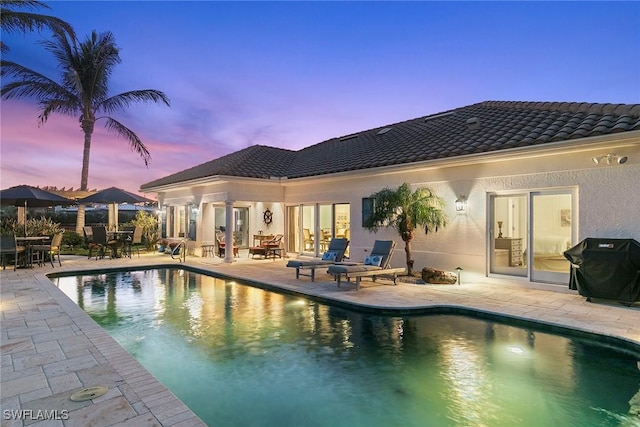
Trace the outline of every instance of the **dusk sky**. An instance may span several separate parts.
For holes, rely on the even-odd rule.
[[[640,103],[640,2],[212,2],[134,1],[120,2],[48,2],[52,9],[46,12],[70,23],[83,41],[92,30],[113,32],[122,58],[111,79],[111,94],[140,89],[157,89],[167,93],[172,105],[138,104],[114,116],[136,132],[150,150],[152,158],[149,167],[129,148],[127,141],[105,132],[103,120],[96,123],[90,160],[89,189],[117,186],[137,193],[142,184],[256,144],[296,150],[334,137],[489,100]],[[38,104],[32,100],[1,100],[1,189],[20,184],[79,188],[84,137],[76,118],[55,115],[38,128]],[[35,42],[49,36],[48,32],[24,36],[20,34],[1,35],[10,50],[5,57],[60,81],[53,56]]]

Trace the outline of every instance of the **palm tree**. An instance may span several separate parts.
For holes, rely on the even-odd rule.
[[[71,39],[75,39],[75,33],[71,25],[60,19],[55,17],[35,13],[31,10],[46,9],[50,9],[50,7],[41,1],[29,0],[0,0],[0,25],[3,32],[10,33],[19,31],[24,33],[43,30],[44,28],[48,28],[55,32],[67,33]],[[10,49],[0,40],[0,52],[5,53]]]
[[[94,127],[97,120],[105,119],[105,129],[127,139],[131,149],[139,154],[147,166],[150,160],[150,153],[136,133],[109,115],[125,108],[136,102],[152,102],[170,105],[168,97],[162,92],[154,89],[135,90],[109,96],[108,91],[109,78],[115,65],[121,62],[113,34],[109,32],[98,34],[94,31],[85,41],[77,45],[69,40],[65,34],[56,32],[53,36],[53,40],[41,42],[55,57],[61,70],[60,84],[37,72],[10,61],[1,61],[1,76],[14,78],[1,88],[1,96],[6,99],[17,98],[36,98],[40,106],[39,124],[45,123],[53,112],[78,118],[84,135],[84,147],[80,191],[88,191],[89,162],[90,152]],[[85,212],[84,205],[79,205],[76,230],[80,235],[85,222]]]
[[[446,225],[447,219],[443,211],[444,201],[429,188],[418,188],[412,192],[408,183],[404,183],[395,190],[386,188],[369,196],[374,202],[372,214],[365,223],[364,227],[376,233],[379,227],[391,227],[396,229],[405,243],[406,262],[408,275],[413,275],[413,268],[414,260],[412,259],[411,242],[414,237],[416,228],[424,228],[426,233]]]

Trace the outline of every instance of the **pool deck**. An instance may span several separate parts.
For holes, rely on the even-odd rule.
[[[0,271],[0,350],[1,354],[0,391],[2,414],[1,426],[205,426],[203,422],[148,372],[46,277],[47,273],[130,267],[166,265],[177,266],[182,265],[168,255],[142,254],[140,258],[88,260],[84,257],[62,256],[62,267],[49,265],[14,271],[12,267]],[[565,286],[533,284],[525,281],[473,277],[462,271],[462,285],[433,285],[363,281],[359,292],[352,283],[344,282],[339,289],[330,277],[318,269],[315,283],[307,277],[295,280],[295,269],[285,268],[286,260],[252,260],[242,253],[235,263],[227,264],[216,258],[187,257],[186,266],[342,304],[355,304],[367,309],[429,310],[468,309],[516,319],[530,320],[562,328],[569,328],[610,337],[640,346],[640,302],[628,307],[612,301],[594,300],[592,304]],[[75,391],[94,386],[104,386],[109,389],[103,396],[82,402],[71,401],[70,397]],[[45,415],[58,419],[44,420]]]

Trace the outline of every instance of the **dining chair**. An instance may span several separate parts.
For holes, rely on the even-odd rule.
[[[18,264],[18,259],[20,254],[25,254],[25,247],[18,245],[14,234],[9,234],[0,236],[0,252],[2,260],[2,265],[3,269],[6,269],[6,261],[8,255],[14,255],[14,272],[17,268]]]
[[[313,236],[308,228],[304,228],[303,231],[304,246],[304,250],[313,250],[314,248],[314,241]]]
[[[100,255],[100,258],[104,258],[105,254],[105,251],[108,247],[111,251],[110,258],[114,258],[115,254],[114,253],[115,249],[114,244],[117,242],[114,240],[110,240],[108,237],[107,228],[104,226],[93,226],[92,228],[93,242],[100,245],[100,251],[96,255],[96,260]]]
[[[140,257],[140,248],[142,244],[142,234],[143,228],[140,226],[136,226],[134,227],[124,228],[124,230],[131,231],[131,234],[127,235],[127,236],[124,242],[124,255],[131,258],[133,250],[137,250],[138,257]]]
[[[94,227],[88,226],[83,227],[84,241],[85,244],[88,248],[88,259],[90,259],[94,250],[98,251],[98,252],[102,249],[102,245],[93,241],[93,233],[92,228]]]
[[[64,232],[59,232],[52,237],[49,244],[43,244],[33,245],[31,249],[33,252],[37,252],[39,255],[38,260],[39,266],[46,262],[46,258],[48,255],[52,267],[54,267],[54,260],[56,253],[58,258],[59,266],[61,266],[60,250],[62,242],[62,239]]]

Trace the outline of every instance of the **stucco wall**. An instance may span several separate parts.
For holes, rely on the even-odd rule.
[[[640,241],[640,146],[636,144],[623,147],[545,154],[540,156],[505,159],[448,167],[431,167],[427,165],[422,169],[399,171],[379,171],[373,175],[348,176],[330,179],[319,179],[306,182],[286,184],[285,204],[314,203],[351,203],[351,257],[356,260],[364,258],[374,239],[395,239],[398,243],[392,266],[403,266],[405,262],[404,245],[395,230],[381,230],[375,235],[361,227],[361,199],[385,187],[394,188],[407,181],[414,186],[428,186],[446,201],[445,210],[449,218],[448,226],[436,233],[418,232],[412,242],[412,251],[416,269],[428,266],[451,270],[458,266],[477,274],[487,274],[487,236],[488,195],[554,189],[573,190],[577,196],[577,222],[575,244],[586,237],[634,238]],[[625,164],[594,164],[592,158],[615,148],[629,157]],[[468,198],[468,211],[461,215],[455,211],[454,202],[460,194]]]
[[[285,206],[321,203],[349,203],[351,207],[351,259],[362,260],[375,239],[392,239],[399,243],[391,266],[398,267],[405,265],[404,244],[394,230],[381,230],[375,235],[362,228],[361,199],[386,187],[395,188],[404,182],[433,189],[446,203],[445,210],[449,218],[448,226],[436,233],[417,232],[411,246],[417,269],[428,266],[451,270],[460,265],[469,273],[485,275],[487,271],[488,205],[489,194],[524,193],[560,189],[573,191],[576,201],[574,205],[574,244],[586,237],[640,238],[640,137],[633,135],[614,136],[611,140],[571,145],[564,144],[537,151],[516,151],[429,163],[398,167],[392,167],[291,180],[255,180],[239,178],[187,185],[159,194],[164,204],[208,203],[232,200],[239,206],[250,206],[251,234],[261,229],[266,233],[285,233]],[[610,153],[628,156],[625,163],[595,164],[592,159]],[[463,215],[455,211],[454,202],[460,194],[466,196],[469,208]],[[264,226],[262,215],[268,207],[273,213],[274,223],[269,227]]]

